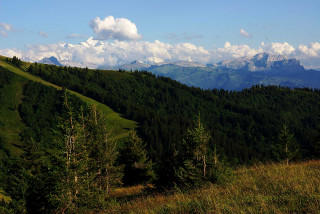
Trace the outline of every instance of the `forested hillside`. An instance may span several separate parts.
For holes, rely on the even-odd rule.
[[[312,89],[293,89],[274,86],[254,86],[239,92],[220,90],[204,90],[184,85],[165,77],[159,77],[147,72],[105,71],[37,64],[27,64],[16,58],[1,60],[0,75],[0,101],[1,189],[13,201],[9,205],[3,202],[6,211],[33,212],[81,212],[106,209],[107,204],[112,200],[112,190],[120,185],[131,185],[153,183],[158,190],[170,187],[193,188],[208,183],[228,183],[234,179],[232,166],[261,162],[282,161],[288,164],[294,161],[320,157],[320,91]],[[131,120],[126,120],[107,110],[107,106]],[[138,121],[136,133],[128,128],[134,126],[133,121]],[[112,133],[118,136],[112,138]]]
[[[283,126],[286,125],[292,134],[299,149],[299,154],[295,158],[309,158],[315,155],[313,145],[317,134],[316,130],[320,123],[320,91],[308,89],[292,89],[273,86],[254,86],[239,92],[220,90],[202,90],[198,88],[188,87],[168,78],[158,77],[147,72],[104,71],[36,64],[28,67],[27,72],[59,85],[78,92],[106,104],[127,117],[140,123],[139,132],[148,145],[148,149],[152,158],[158,162],[165,159],[169,161],[173,151],[177,149],[185,131],[192,123],[195,117],[200,114],[202,120],[212,136],[211,146],[217,145],[219,151],[223,153],[232,163],[246,163],[250,162],[274,160],[275,156],[273,149],[277,143],[277,139]]]
[[[129,129],[136,124],[132,121],[126,120],[104,105],[71,91],[63,90],[56,90],[60,87],[49,87],[45,81],[37,81],[35,77],[30,79],[16,74],[12,71],[0,66],[0,201],[4,200],[0,206],[0,213],[42,213],[74,206],[76,202],[78,207],[83,202],[78,199],[75,203],[75,196],[66,196],[65,193],[75,191],[75,195],[92,194],[86,197],[86,203],[93,203],[89,206],[99,206],[98,199],[109,193],[116,185],[121,184],[123,166],[116,162],[120,146],[116,145],[116,141],[125,142],[128,137]],[[90,185],[85,191],[79,187],[89,181],[90,177]],[[120,176],[111,182],[105,181],[105,177],[111,177]],[[107,164],[109,172],[98,175],[96,173],[105,169]],[[96,191],[105,184],[109,186],[106,190]]]

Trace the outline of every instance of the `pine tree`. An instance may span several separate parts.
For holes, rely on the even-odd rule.
[[[202,123],[201,124],[200,114],[197,120],[197,125],[193,130],[189,129],[188,128],[186,139],[186,144],[187,144],[192,147],[190,151],[193,151],[193,159],[194,159],[201,164],[202,164],[202,169],[203,175],[205,178],[206,174],[206,157],[208,150],[208,145],[210,138],[209,134],[206,132],[204,127]]]
[[[76,114],[68,100],[68,95],[65,91],[64,100],[64,104],[65,112],[63,117],[60,121],[60,130],[62,137],[62,141],[59,142],[62,149],[59,155],[60,163],[65,162],[58,170],[60,175],[61,181],[58,185],[60,190],[60,197],[58,194],[55,199],[59,200],[62,211],[67,210],[76,210],[78,206],[79,202],[78,195],[82,193],[86,185],[83,185],[86,181],[88,169],[88,164],[87,159],[88,153],[87,149],[87,144],[85,136],[85,131],[83,127],[79,121],[79,115]]]
[[[110,134],[107,130],[106,123],[104,119],[101,115],[97,110],[94,105],[91,110],[90,115],[88,121],[88,138],[90,150],[90,170],[95,173],[94,180],[95,184],[98,189],[102,194],[102,198],[107,197],[112,189],[117,186],[121,184],[121,180],[123,175],[121,166],[116,165],[116,161],[118,157],[118,150],[117,145],[115,141],[110,140],[108,135]]]
[[[179,153],[182,164],[176,172],[177,177],[180,182],[185,184],[189,183],[195,185],[199,184],[206,179],[207,168],[207,164],[208,144],[210,139],[210,135],[206,132],[204,127],[200,119],[200,114],[196,121],[196,126],[192,129],[188,129],[186,135],[185,139],[182,140],[182,147]]]
[[[288,128],[286,124],[284,124],[278,136],[278,141],[274,149],[275,149],[274,153],[279,160],[284,160],[287,166],[288,164],[289,166],[289,161],[295,157],[298,153],[298,146],[296,142],[295,141],[293,134],[290,133]]]
[[[147,183],[151,181],[155,178],[155,175],[152,168],[154,166],[147,156],[147,152],[145,148],[145,144],[143,144],[142,140],[137,136],[135,131],[131,131],[128,137],[125,139],[123,148],[120,151],[119,162],[124,165],[124,175],[123,180],[125,185],[129,185],[142,184]]]

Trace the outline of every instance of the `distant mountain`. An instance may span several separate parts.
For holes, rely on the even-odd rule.
[[[58,59],[52,56],[48,58],[44,58],[40,61],[38,62],[41,63],[46,64],[50,64],[59,66],[63,66],[58,60]]]
[[[181,61],[170,62],[172,63],[166,63],[168,64],[175,65],[183,67],[206,67],[206,66],[201,64],[197,62],[188,61],[184,61],[180,60]],[[163,62],[162,65],[164,64]]]
[[[168,77],[190,86],[200,87],[206,89],[221,88],[231,90],[241,90],[245,88],[249,88],[253,85],[277,85],[291,87],[291,88],[298,87],[320,88],[320,71],[312,70],[306,70],[301,64],[299,60],[283,55],[274,55],[267,53],[261,53],[251,57],[244,57],[236,59],[226,60],[213,64],[203,65],[197,62],[185,61],[162,62],[156,59],[141,61],[135,61],[114,67],[100,66],[99,69],[105,69],[116,70],[121,69],[130,71],[131,70],[143,70],[148,71],[157,75]]]
[[[249,88],[253,85],[276,85],[287,86],[292,88],[297,87],[301,87],[320,88],[320,71],[312,70],[305,70],[303,66],[300,64],[299,60],[285,56],[276,56],[265,53],[261,53],[249,58],[247,57],[231,60],[227,60],[214,64],[208,64],[204,66],[193,67],[189,66],[182,66],[178,64],[170,64],[154,65],[144,69],[158,75],[166,76],[181,82],[189,86],[196,86],[206,89],[221,88],[231,90],[241,90],[245,88]]]
[[[248,57],[243,57],[238,59],[232,60],[227,60],[220,62],[215,65],[217,67],[235,69],[241,70],[256,71],[268,71],[266,70],[273,71],[279,70],[292,71],[303,71],[304,69],[302,65],[300,64],[299,60],[293,58],[291,59],[286,56],[282,55],[277,56],[266,53],[260,53],[250,58]]]
[[[119,69],[128,70],[143,70],[150,67],[151,65],[145,63],[141,61],[134,61],[130,63],[129,63],[114,67],[112,68],[117,70]]]
[[[183,60],[178,61],[166,62],[154,59],[148,59],[144,61],[138,61],[138,60],[128,63],[117,66],[112,67],[108,66],[101,66],[97,68],[102,69],[111,69],[116,70],[121,69],[130,71],[131,70],[149,70],[155,67],[165,66],[167,65],[185,67],[206,67],[206,66],[196,62],[188,61],[181,61]]]

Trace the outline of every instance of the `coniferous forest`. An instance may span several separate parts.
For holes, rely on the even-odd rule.
[[[21,86],[21,100],[11,110],[18,114],[24,127],[19,134],[20,138],[14,145],[17,151],[11,152],[9,139],[0,134],[1,164],[1,189],[11,197],[11,203],[2,202],[3,212],[34,213],[78,213],[92,211],[107,210],[115,188],[142,184],[150,184],[158,191],[167,191],[173,188],[190,189],[210,183],[225,184],[235,179],[232,168],[260,163],[282,162],[288,165],[293,162],[320,158],[319,142],[320,130],[320,91],[316,89],[293,89],[274,86],[264,86],[258,85],[241,91],[211,90],[189,87],[168,78],[156,76],[148,72],[106,71],[47,65],[37,63],[28,65],[16,58],[6,60],[7,64],[61,87],[62,91],[27,79],[0,66],[0,105],[5,106],[6,93],[16,84]],[[129,130],[127,137],[116,140],[110,137],[111,132],[102,113],[93,105],[89,105],[68,91],[74,91],[108,106],[126,118],[137,122],[137,130]]]

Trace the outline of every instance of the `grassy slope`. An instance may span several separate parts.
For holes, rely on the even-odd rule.
[[[136,123],[134,121],[128,120],[124,118],[119,114],[113,111],[111,108],[92,99],[84,96],[78,93],[68,90],[71,93],[77,96],[90,105],[95,105],[103,114],[106,118],[106,120],[108,124],[112,131],[111,135],[114,139],[118,139],[123,137],[127,135],[128,131],[128,130],[132,129],[136,127]],[[0,65],[9,70],[32,81],[40,82],[45,85],[54,87],[58,89],[59,90],[63,89],[62,88],[49,82],[43,80],[39,78],[25,72],[9,64],[4,61],[4,57],[0,56]]]
[[[294,164],[288,166],[281,164],[260,165],[249,168],[242,168],[235,171],[236,177],[235,182],[225,185],[212,185],[208,187],[185,193],[180,192],[169,195],[160,194],[153,196],[143,196],[122,204],[118,204],[114,203],[110,205],[110,209],[105,213],[319,213],[320,207],[320,161],[311,161],[309,162]]]
[[[20,133],[24,130],[25,126],[21,120],[18,110],[18,106],[21,100],[22,96],[22,92],[23,82],[21,77],[17,76],[14,82],[10,84],[6,85],[1,91],[0,112],[0,135],[2,139],[3,137],[4,142],[11,142],[4,145],[5,149],[0,151],[0,161],[5,155],[5,150],[11,154],[19,154],[21,150],[19,149],[20,143],[21,145],[20,138]],[[0,188],[0,201],[3,200],[7,202],[11,200],[9,196],[7,196]]]
[[[10,84],[6,85],[1,91],[0,112],[0,136],[3,138],[4,142],[10,142],[10,144],[6,144],[5,147],[7,150],[14,154],[18,154],[20,150],[16,148],[18,148],[20,144],[20,137],[19,135],[23,130],[25,126],[22,122],[18,111],[18,107],[22,97],[22,92],[23,82],[19,76],[16,76],[14,81]],[[0,160],[3,156],[3,149],[0,153]]]

